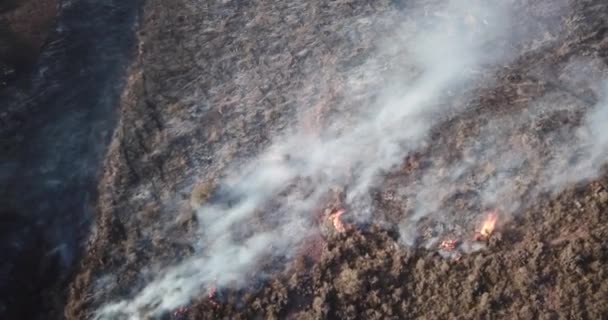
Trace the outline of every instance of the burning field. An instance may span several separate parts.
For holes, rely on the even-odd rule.
[[[138,31],[138,48],[121,101],[121,112],[99,184],[96,222],[79,269],[70,287],[65,314],[68,319],[481,319],[601,319],[608,314],[608,226],[605,166],[608,152],[608,2],[567,0],[269,1],[157,1],[145,2]]]

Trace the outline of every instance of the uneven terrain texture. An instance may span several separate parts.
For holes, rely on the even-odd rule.
[[[137,1],[108,1],[86,0],[67,1],[45,0],[9,0],[0,2],[0,301],[0,319],[60,319],[67,299],[67,287],[90,232],[100,167],[113,131],[127,66],[132,53]]]
[[[214,293],[204,294],[166,317],[177,319],[604,319],[608,314],[608,181],[605,177],[571,186],[554,194],[535,191],[551,145],[546,133],[580,122],[580,114],[570,111],[522,124],[516,120],[538,98],[548,105],[566,102],[581,111],[592,106],[598,98],[588,83],[570,75],[568,69],[578,58],[594,62],[589,77],[608,77],[608,3],[599,0],[543,1],[507,0],[516,12],[525,12],[512,28],[512,35],[526,34],[523,44],[513,45],[508,38],[495,46],[516,56],[504,65],[485,69],[483,79],[495,79],[477,91],[472,101],[453,100],[454,105],[466,105],[466,111],[452,116],[432,131],[432,143],[403,161],[403,165],[383,176],[383,183],[372,195],[376,212],[387,222],[399,222],[408,216],[407,200],[398,197],[402,185],[407,195],[427,173],[426,156],[441,159],[447,167],[468,151],[469,139],[483,140],[484,128],[496,118],[505,134],[496,141],[485,141],[501,150],[533,155],[509,178],[518,182],[503,202],[521,201],[524,205],[512,215],[501,217],[497,230],[484,241],[486,249],[449,258],[434,248],[401,244],[391,223],[352,224],[344,233],[326,231],[320,239],[311,239],[301,255],[271,279],[245,288],[220,288]],[[168,265],[192,253],[189,239],[198,226],[193,211],[192,190],[221,178],[228,166],[254,156],[281,130],[296,124],[314,131],[348,108],[349,104],[363,103],[372,97],[348,97],[345,90],[347,73],[363,63],[378,45],[377,40],[409,11],[426,7],[432,14],[435,1],[269,1],[228,1],[150,0],[145,4],[138,33],[139,46],[122,99],[120,121],[104,164],[96,211],[96,226],[73,284],[65,314],[69,320],[88,319],[98,307],[115,299],[134,295],[147,279],[142,270],[150,265]],[[442,201],[442,208],[454,214],[454,225],[470,226],[473,222],[458,212],[487,210],[475,205],[475,190],[494,173],[491,162],[478,164],[475,175],[456,181],[464,191]],[[450,231],[460,238],[474,236],[471,230],[456,229]],[[304,110],[309,117],[297,124],[294,118]],[[437,227],[429,220],[428,230]]]
[[[36,61],[41,49],[48,37],[54,25],[57,13],[57,0],[34,1],[24,0],[8,0],[0,4],[0,89],[3,89],[9,83],[16,80],[26,72],[32,69],[32,66]]]

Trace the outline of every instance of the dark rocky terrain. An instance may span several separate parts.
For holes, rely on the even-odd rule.
[[[160,317],[166,319],[604,319],[608,317],[608,176],[600,174],[550,193],[540,189],[561,131],[571,132],[582,120],[584,111],[599,103],[601,92],[594,84],[608,77],[608,4],[600,0],[571,0],[547,1],[507,0],[516,18],[507,35],[491,43],[493,49],[513,57],[500,64],[482,66],[477,82],[482,83],[466,94],[474,98],[451,98],[442,121],[430,131],[431,142],[404,158],[401,165],[381,175],[381,184],[371,192],[375,221],[358,221],[348,215],[357,208],[343,199],[344,185],[330,191],[331,199],[320,207],[346,208],[344,233],[335,231],[319,213],[320,236],[304,240],[295,259],[260,267],[281,266],[270,278],[255,279],[245,287],[228,286],[193,297],[192,301]],[[118,120],[111,139],[91,135],[82,145],[98,140],[110,141],[100,175],[90,174],[80,186],[98,185],[85,202],[94,204],[94,225],[73,238],[86,246],[70,284],[64,315],[66,319],[92,319],[97,309],[114,300],[134,297],[150,279],[144,270],[152,265],[169,266],[197,252],[192,241],[201,225],[195,214],[196,205],[209,199],[214,186],[235,163],[243,163],[257,155],[280,133],[299,124],[313,132],[331,124],[337,118],[348,118],[352,106],[372,103],[374,96],[354,97],[347,90],[350,73],[371,58],[383,37],[411,12],[435,12],[442,1],[346,1],[230,1],[152,0],[144,2],[137,31],[137,49],[122,87],[113,87],[120,95]],[[415,220],[424,241],[437,236],[464,242],[474,238],[478,213],[484,212],[481,190],[494,179],[509,192],[500,195],[500,214],[497,230],[476,242],[486,246],[483,250],[453,254],[422,242],[406,245],[399,238],[399,222],[413,220],[408,197],[414,198],[428,177],[459,162],[471,153],[476,161],[467,173],[449,182],[457,192],[437,196],[443,217]],[[509,154],[526,159],[501,180],[499,158]],[[537,109],[566,104],[568,109],[520,121]],[[19,256],[27,267],[39,264],[36,251]],[[21,214],[12,214],[4,234],[23,224]],[[394,57],[387,56],[384,64],[396,73],[405,72]],[[474,142],[491,146],[498,156],[473,149]],[[23,130],[8,116],[4,133]],[[465,21],[472,29],[485,27],[474,17]],[[366,89],[373,94],[383,83],[370,83]],[[112,66],[128,60],[122,56],[106,62]],[[571,67],[584,60],[586,67],[573,73]],[[88,152],[100,159],[105,149]],[[519,209],[507,212],[507,207],[517,201]],[[45,236],[30,241],[49,243]],[[504,135],[487,134],[488,127]],[[109,119],[101,127],[114,127]],[[302,112],[309,117],[296,121]],[[26,275],[37,271],[22,269]],[[14,197],[9,189],[3,195]]]

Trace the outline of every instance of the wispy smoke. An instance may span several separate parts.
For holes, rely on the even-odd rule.
[[[463,226],[470,225],[486,209],[497,209],[503,214],[514,214],[541,193],[559,191],[575,183],[592,179],[600,175],[608,153],[608,86],[597,86],[601,77],[581,75],[571,86],[591,87],[600,98],[597,102],[582,98],[573,91],[558,90],[532,102],[525,108],[503,115],[475,115],[469,135],[448,137],[444,145],[434,147],[429,138],[431,131],[460,116],[466,118],[468,110],[450,103],[453,96],[466,96],[476,85],[483,66],[511,58],[490,49],[508,25],[507,10],[487,4],[482,6],[473,1],[452,1],[433,16],[414,11],[393,33],[387,35],[380,50],[361,66],[353,70],[348,95],[355,101],[366,101],[368,87],[361,82],[380,82],[383,87],[376,101],[345,108],[348,118],[340,114],[327,120],[328,125],[313,130],[297,128],[274,140],[270,147],[244,167],[234,167],[228,177],[219,184],[211,197],[198,211],[199,231],[195,254],[161,273],[133,298],[105,306],[97,312],[100,319],[137,319],[174,309],[201,295],[210,287],[241,287],[263,276],[261,266],[270,261],[290,259],[304,238],[319,231],[312,216],[314,211],[323,206],[330,189],[337,187],[345,189],[349,216],[355,220],[382,219],[372,216],[371,189],[382,183],[383,173],[389,172],[415,151],[430,150],[420,160],[426,163],[414,180],[395,187],[394,199],[407,208],[407,214],[399,220],[402,242],[413,244],[417,239],[420,224],[428,223],[433,231],[423,244],[435,247],[439,238],[447,234],[465,237],[468,231]],[[586,69],[578,62],[562,69],[562,75],[572,70]],[[386,61],[397,70],[408,70],[396,75],[381,67]],[[472,251],[480,248],[464,241],[459,250]],[[593,78],[592,83],[581,84],[579,80]]]
[[[461,250],[470,252],[470,231],[464,227],[472,224],[487,210],[498,210],[504,219],[530,205],[542,194],[555,194],[577,183],[591,180],[603,174],[608,155],[608,102],[606,95],[608,88],[598,76],[585,75],[583,66],[576,62],[563,68],[560,78],[575,64],[576,77],[584,77],[587,83],[573,82],[555,86],[546,94],[521,108],[502,115],[490,114],[475,115],[469,123],[466,115],[461,118],[472,131],[464,137],[448,138],[444,145],[433,150],[423,158],[428,163],[416,181],[397,187],[398,201],[403,201],[411,213],[401,223],[401,232],[405,242],[412,243],[417,239],[420,225],[426,223],[426,230],[432,230],[422,243],[428,247],[436,246],[439,239],[446,236],[463,240]],[[600,99],[582,97],[577,91],[593,90]],[[586,66],[594,65],[596,70],[607,69],[588,61]],[[446,131],[445,135],[454,134],[454,131]]]
[[[553,157],[546,169],[545,174],[547,180],[546,187],[551,191],[559,191],[570,184],[586,181],[598,177],[602,172],[603,167],[608,157],[608,101],[606,95],[608,92],[608,86],[604,85],[604,92],[599,101],[596,105],[592,106],[583,118],[580,126],[570,131],[568,136],[554,146]]]
[[[370,215],[369,190],[378,183],[378,175],[401,163],[408,154],[428,144],[430,130],[459,110],[450,110],[449,95],[463,95],[471,89],[481,66],[504,58],[487,45],[503,34],[507,23],[504,7],[497,11],[494,5],[462,0],[450,2],[436,13],[412,12],[402,27],[397,28],[384,48],[374,56],[386,57],[401,70],[411,70],[406,74],[393,75],[375,103],[352,107],[350,119],[332,118],[330,127],[318,128],[317,134],[297,129],[282,137],[277,138],[269,148],[244,168],[233,168],[231,175],[221,182],[213,196],[198,211],[200,229],[196,254],[160,274],[132,299],[118,302],[103,307],[97,314],[100,319],[121,318],[138,319],[148,315],[156,315],[188,303],[191,299],[201,295],[209,286],[241,286],[259,277],[258,268],[267,259],[290,258],[302,239],[316,231],[311,212],[321,206],[329,190],[336,186],[346,187],[347,201],[353,208],[349,214],[357,219],[368,219]],[[362,73],[379,78],[384,71],[370,68]],[[365,96],[353,87],[350,96]],[[377,61],[371,60],[366,66],[378,66]]]

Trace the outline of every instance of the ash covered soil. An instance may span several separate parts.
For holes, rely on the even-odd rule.
[[[4,90],[6,86],[23,77],[23,74],[31,70],[54,24],[57,13],[57,1],[53,0],[35,1],[13,0],[3,1],[0,5],[0,89]]]
[[[324,218],[318,219],[322,230],[317,237],[304,240],[298,254],[277,271],[262,262],[257,270],[271,269],[273,274],[258,281],[257,272],[249,274],[251,284],[203,290],[188,303],[161,316],[168,319],[481,319],[602,319],[608,317],[608,214],[608,178],[601,173],[553,192],[538,191],[558,137],[581,122],[584,113],[601,99],[594,83],[608,76],[608,4],[603,1],[538,1],[506,0],[515,13],[508,35],[493,42],[491,47],[514,56],[503,64],[484,66],[476,74],[478,84],[465,98],[452,97],[441,122],[430,131],[430,142],[404,158],[401,165],[381,174],[382,183],[370,191],[375,219],[362,221],[351,216],[358,208],[344,200],[344,185],[328,191],[330,199],[320,207],[344,208],[345,232],[334,231]],[[299,125],[312,132],[329,125],[338,117],[349,117],[350,106],[370,103],[382,85],[382,77],[362,79],[364,95],[351,95],[347,89],[352,73],[368,64],[383,37],[412,11],[433,15],[442,1],[214,1],[158,0],[145,3],[138,33],[139,47],[122,100],[121,113],[100,181],[96,225],[70,291],[65,313],[67,319],[89,319],[100,306],[118,299],[134,297],[151,278],[143,270],[151,266],[169,266],[197,251],[191,243],[201,225],[194,210],[232,166],[255,156],[285,129]],[[491,235],[474,242],[484,248],[474,252],[442,250],[432,239],[452,239],[462,244],[474,238],[476,226],[487,209],[478,199],[489,180],[499,183],[498,226]],[[430,189],[424,183],[430,179],[442,186],[442,168],[448,170],[471,153],[475,160],[463,175],[450,180],[450,188],[437,187],[427,196],[439,198],[436,213],[422,218],[412,217],[409,199]],[[377,69],[395,73],[408,71],[398,63],[399,52],[380,58]],[[420,236],[404,245],[400,223],[415,225]],[[493,23],[474,16],[464,23],[474,30]],[[496,162],[508,154],[526,160],[504,167]],[[554,112],[534,114],[534,110],[561,104],[570,106]],[[490,155],[474,148],[479,144],[492,146]],[[503,135],[487,135],[488,128]],[[516,202],[517,210],[508,210]]]

